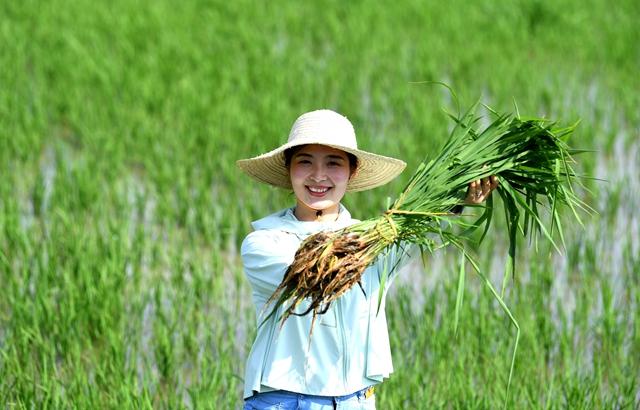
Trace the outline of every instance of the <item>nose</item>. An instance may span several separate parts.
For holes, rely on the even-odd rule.
[[[325,180],[326,178],[326,170],[323,164],[315,164],[310,175],[310,179],[315,182],[320,182]]]

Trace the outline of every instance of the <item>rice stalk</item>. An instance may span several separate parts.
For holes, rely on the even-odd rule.
[[[545,119],[522,119],[518,116],[497,113],[489,108],[493,120],[486,128],[478,130],[480,117],[475,114],[476,103],[461,117],[449,116],[457,123],[437,157],[422,162],[392,205],[381,215],[333,232],[321,232],[306,239],[299,248],[281,283],[265,306],[274,305],[265,321],[282,308],[280,319],[282,324],[289,316],[313,313],[314,317],[325,312],[333,302],[360,281],[363,272],[387,248],[408,243],[417,245],[422,252],[434,250],[434,236],[440,239],[442,246],[452,244],[464,252],[463,240],[472,232],[484,226],[480,242],[484,238],[493,220],[495,196],[502,200],[509,242],[508,269],[514,275],[516,271],[516,253],[519,235],[535,240],[542,235],[559,249],[553,237],[555,230],[563,243],[562,227],[559,215],[563,207],[569,207],[577,220],[581,223],[576,210],[581,209],[590,212],[590,208],[576,196],[571,184],[581,182],[574,170],[572,154],[578,153],[565,143],[575,126],[560,128]],[[471,225],[450,211],[461,204],[469,182],[496,175],[500,182],[496,193],[490,196],[481,216]],[[550,224],[542,220],[541,209],[546,207],[550,214]],[[302,312],[296,311],[302,300],[309,300],[309,306]],[[389,272],[385,272],[380,281],[385,281]],[[443,222],[447,222],[450,229],[443,229]],[[382,298],[382,289],[377,297]]]

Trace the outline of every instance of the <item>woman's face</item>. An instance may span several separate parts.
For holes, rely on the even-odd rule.
[[[349,158],[345,152],[337,149],[321,145],[311,144],[302,147],[292,156],[289,171],[293,190],[297,200],[297,211],[304,215],[315,215],[316,211],[321,210],[325,213],[338,213],[339,204],[345,193],[350,176],[350,169]]]

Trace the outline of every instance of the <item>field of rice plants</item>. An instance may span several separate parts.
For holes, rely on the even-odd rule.
[[[120,0],[109,1],[0,1],[0,287],[0,408],[240,408],[244,361],[256,329],[249,285],[243,276],[238,249],[251,221],[294,203],[293,194],[254,183],[236,169],[234,162],[280,146],[299,113],[327,107],[347,115],[355,125],[362,148],[407,160],[408,170],[390,185],[346,197],[345,204],[356,218],[375,217],[402,188],[423,157],[434,154],[453,126],[442,110],[456,107],[446,88],[420,82],[441,81],[451,85],[465,107],[479,99],[500,111],[513,112],[515,101],[522,116],[543,116],[568,125],[580,121],[569,143],[592,152],[579,155],[577,169],[596,178],[577,192],[599,214],[583,216],[584,228],[572,222],[565,230],[566,249],[560,255],[545,241],[521,248],[517,275],[507,283],[505,298],[522,331],[509,396],[505,395],[516,331],[489,291],[469,269],[457,336],[453,326],[459,255],[446,249],[404,268],[387,300],[395,373],[376,390],[378,408],[501,408],[534,408],[640,408],[640,166],[640,5],[637,1],[571,0],[464,1],[375,3],[364,1],[303,2]],[[508,238],[499,222],[475,253],[495,286],[501,287]]]

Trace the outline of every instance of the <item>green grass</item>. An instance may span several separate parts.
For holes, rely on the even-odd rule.
[[[440,108],[454,108],[444,89],[414,82],[433,80],[448,82],[466,105],[480,98],[500,111],[511,111],[515,99],[521,114],[561,119],[567,125],[582,119],[569,144],[598,151],[580,158],[580,170],[610,181],[588,184],[594,193],[581,196],[601,214],[586,221],[586,228],[568,227],[566,256],[555,256],[546,248],[521,253],[521,273],[507,289],[506,300],[523,329],[509,400],[511,408],[635,408],[640,403],[640,305],[637,165],[640,94],[639,8],[637,2],[519,1],[506,4],[489,1],[403,2],[376,9],[370,2],[331,2],[303,5],[287,2],[183,2],[118,0],[110,3],[52,1],[0,2],[0,248],[0,403],[9,408],[177,408],[234,408],[240,405],[244,360],[254,333],[254,313],[236,249],[253,220],[292,203],[292,194],[257,185],[237,171],[234,160],[267,151],[282,142],[297,114],[321,107],[337,109],[354,121],[361,148],[406,159],[410,171],[447,136],[451,125]],[[494,408],[503,404],[514,334],[507,319],[476,277],[469,275],[456,338],[452,335],[458,258],[443,254],[404,274],[387,302],[396,372],[378,392],[379,408],[424,407]],[[388,186],[348,197],[345,202],[357,218],[376,216],[406,182],[409,171]],[[494,231],[477,252],[498,288],[506,254],[506,237]],[[402,281],[424,285],[409,288]]]

